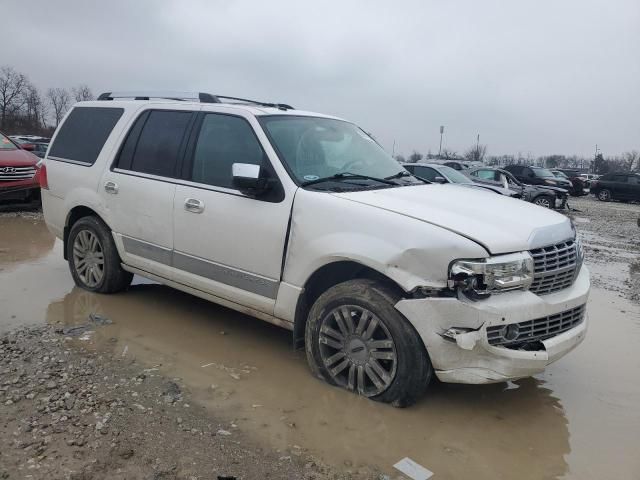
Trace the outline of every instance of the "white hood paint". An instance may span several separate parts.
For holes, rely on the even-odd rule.
[[[491,192],[464,188],[454,185],[429,184],[376,190],[333,194],[337,197],[393,212],[441,227],[475,241],[483,246],[492,254],[496,254],[527,250],[556,243],[573,238],[574,232],[569,219],[561,214],[518,199],[513,199]]]

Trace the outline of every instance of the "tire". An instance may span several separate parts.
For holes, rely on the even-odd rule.
[[[600,201],[607,202],[611,200],[612,198],[611,191],[608,189],[603,189],[598,192],[597,196]]]
[[[131,282],[134,275],[122,269],[121,260],[118,253],[110,230],[103,221],[94,216],[87,216],[79,219],[71,228],[66,247],[69,266],[73,279],[78,286],[86,290],[99,293],[114,293],[126,289]]]
[[[332,385],[341,387],[360,395],[399,407],[409,406],[419,399],[426,389],[434,372],[427,351],[413,326],[393,307],[401,297],[385,284],[374,280],[358,279],[335,285],[320,296],[310,310],[305,330],[305,348],[310,369],[314,375]]]
[[[533,204],[547,208],[554,208],[555,200],[552,196],[546,195],[541,195],[537,197],[533,200]]]

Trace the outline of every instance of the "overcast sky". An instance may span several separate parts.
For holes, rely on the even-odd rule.
[[[332,114],[353,120],[378,138],[386,149],[404,153],[438,151],[439,125],[445,125],[444,146],[460,153],[475,142],[478,132],[490,155],[520,152],[536,156],[555,153],[593,155],[596,142],[606,156],[640,147],[640,0],[502,0],[336,1],[308,2],[303,0],[99,1],[3,0],[0,64],[11,65],[42,89],[87,83],[95,93],[112,90],[193,90],[289,103],[298,108]]]

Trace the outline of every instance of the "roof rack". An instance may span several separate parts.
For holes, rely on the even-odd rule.
[[[97,100],[106,101],[118,99],[129,99],[140,100],[161,99],[177,101],[190,101],[204,103],[224,103],[256,105],[260,106],[277,108],[283,110],[295,109],[288,104],[264,102],[236,97],[220,95],[214,95],[202,92],[187,92],[165,91],[148,92],[142,91],[128,91],[126,92],[106,92],[99,95]]]

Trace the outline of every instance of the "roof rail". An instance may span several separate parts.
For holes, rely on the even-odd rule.
[[[197,101],[203,103],[221,103],[215,96],[207,93],[197,92],[160,91],[149,92],[149,91],[125,91],[121,92],[106,92],[99,95],[98,100],[130,99],[139,100],[148,100],[153,98],[158,99],[163,99],[179,101]]]
[[[254,105],[277,108],[283,110],[295,109],[288,104],[264,102],[236,97],[220,95],[214,95],[202,92],[187,92],[165,91],[148,92],[142,91],[127,91],[125,92],[106,92],[99,95],[97,100],[101,100],[130,99],[139,100],[162,99],[178,101],[190,101],[204,103],[236,103]],[[231,100],[230,102],[224,100]]]

